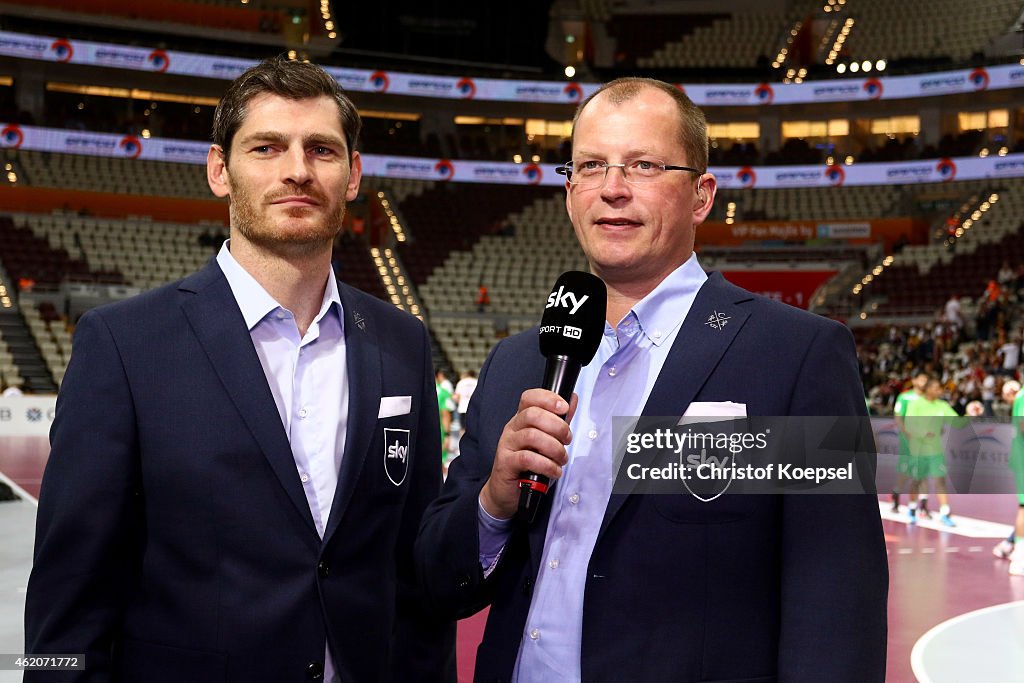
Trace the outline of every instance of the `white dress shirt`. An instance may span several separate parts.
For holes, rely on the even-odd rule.
[[[333,269],[329,269],[321,307],[305,335],[301,337],[293,314],[278,303],[230,254],[228,239],[221,248],[217,260],[244,317],[290,444],[297,471],[318,533],[323,538],[338,482],[338,475],[345,444],[349,396],[342,306]],[[328,644],[325,660],[324,681],[335,681],[335,671]]]

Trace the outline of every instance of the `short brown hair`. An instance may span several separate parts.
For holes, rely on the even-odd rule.
[[[361,119],[355,106],[335,79],[320,67],[306,62],[291,60],[283,55],[268,59],[245,71],[229,85],[214,114],[212,137],[214,144],[222,148],[226,162],[230,154],[230,148],[234,135],[241,126],[247,114],[246,107],[253,98],[261,94],[268,93],[295,100],[327,96],[332,98],[337,104],[349,155],[356,151],[361,125]]]
[[[599,95],[606,93],[610,101],[615,104],[620,104],[634,98],[645,88],[654,88],[667,94],[675,101],[679,113],[680,125],[680,141],[687,155],[686,163],[705,172],[708,165],[708,148],[707,123],[704,113],[678,88],[668,83],[656,79],[637,77],[624,77],[609,82],[588,97],[578,106],[573,119],[573,143],[577,121],[585,107]]]

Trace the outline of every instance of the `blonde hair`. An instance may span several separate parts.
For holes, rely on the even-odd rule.
[[[706,171],[708,164],[709,146],[707,132],[707,123],[704,113],[679,88],[663,81],[649,78],[633,77],[626,77],[611,81],[589,96],[578,106],[573,119],[573,143],[577,122],[582,112],[590,102],[600,95],[605,95],[613,104],[620,105],[634,98],[647,88],[659,90],[670,96],[676,104],[679,116],[679,140],[687,156],[686,163],[699,169],[702,173]]]

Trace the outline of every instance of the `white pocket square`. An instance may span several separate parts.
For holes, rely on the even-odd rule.
[[[411,411],[411,396],[389,396],[381,397],[379,410],[378,419],[407,414]]]
[[[680,420],[679,424],[699,421],[688,418],[700,418],[701,422],[725,420],[746,416],[746,404],[729,401],[723,402],[692,402],[688,407]]]

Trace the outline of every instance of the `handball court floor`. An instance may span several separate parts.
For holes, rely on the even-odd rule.
[[[1006,561],[994,558],[990,549],[1009,533],[1017,505],[1013,495],[953,495],[951,501],[957,528],[948,529],[927,520],[910,527],[903,515],[892,515],[887,500],[879,497],[890,570],[889,621],[887,681],[933,683],[1024,682],[1024,577],[1009,577]],[[35,503],[49,447],[45,437],[0,437],[0,479],[15,485],[21,501],[0,503],[0,653],[20,653],[23,648],[22,614],[32,551]],[[460,622],[458,638],[459,681],[471,681],[476,646],[482,636],[486,612]],[[21,680],[18,672],[0,671],[0,683]],[[827,628],[829,615],[822,615],[822,626]],[[824,555],[816,560],[826,564],[832,560]]]

